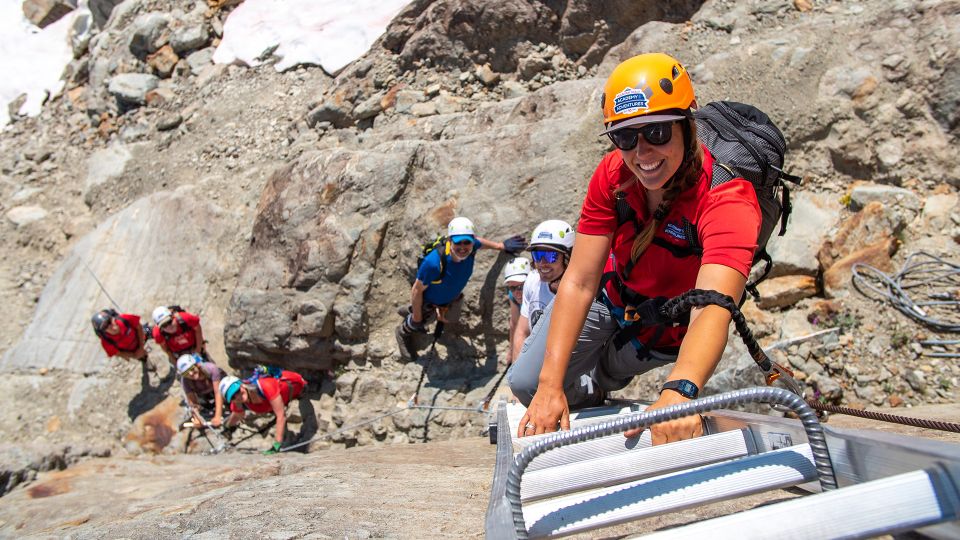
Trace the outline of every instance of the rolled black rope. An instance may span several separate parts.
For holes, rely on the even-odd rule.
[[[956,433],[960,433],[960,424],[943,421],[922,419],[915,418],[879,412],[854,409],[847,407],[840,406],[821,403],[812,399],[808,399],[806,403],[816,410],[887,422],[916,427]]]
[[[772,387],[754,387],[706,397],[684,403],[620,418],[552,435],[527,447],[515,457],[507,478],[506,497],[511,510],[517,536],[521,539],[528,538],[521,502],[521,479],[525,470],[534,458],[548,451],[563,446],[620,433],[630,429],[645,428],[658,423],[731,406],[759,402],[785,406],[795,412],[805,429],[822,489],[826,491],[837,488],[836,479],[823,431],[814,411],[801,397],[784,389]]]
[[[704,307],[710,305],[715,305],[727,309],[730,313],[738,334],[747,348],[751,356],[761,369],[766,373],[770,371],[772,365],[770,360],[754,337],[745,318],[734,300],[730,296],[711,290],[692,289],[669,300],[661,307],[661,312],[672,320],[677,320],[685,313],[695,307]]]

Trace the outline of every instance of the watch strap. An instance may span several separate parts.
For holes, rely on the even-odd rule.
[[[665,390],[672,390],[690,399],[695,399],[699,393],[699,387],[694,383],[686,379],[679,379],[665,382],[661,388],[661,393]]]

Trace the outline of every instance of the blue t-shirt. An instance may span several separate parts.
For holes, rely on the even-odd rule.
[[[447,254],[441,255],[442,249],[436,249],[427,255],[418,270],[417,279],[427,286],[423,297],[424,303],[442,306],[452,302],[461,294],[473,272],[475,254],[481,246],[480,241],[474,240],[474,249],[468,257],[459,263],[453,261],[452,256]],[[440,260],[441,256],[445,257],[445,263],[446,269],[442,281],[438,283],[434,283],[441,275]]]

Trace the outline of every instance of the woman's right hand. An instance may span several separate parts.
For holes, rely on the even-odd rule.
[[[562,388],[554,388],[546,386],[540,386],[520,422],[518,428],[517,437],[533,435],[557,431],[558,427],[563,430],[569,430],[569,407]]]

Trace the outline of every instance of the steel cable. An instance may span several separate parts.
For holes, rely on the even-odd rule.
[[[960,433],[960,424],[936,420],[921,419],[879,412],[854,409],[847,407],[840,406],[821,403],[818,400],[808,399],[806,403],[816,410],[832,413],[840,414],[916,427],[956,433]]]
[[[912,319],[939,331],[948,332],[960,332],[960,265],[946,260],[926,252],[920,251],[909,256],[899,272],[891,276],[872,266],[864,263],[856,263],[851,267],[853,285],[863,295],[877,301],[885,300],[902,313]],[[915,302],[907,290],[924,286],[942,288],[947,290],[928,292],[927,297],[941,302]],[[931,316],[921,305],[943,317],[953,317],[948,319]],[[954,310],[949,310],[948,306],[955,306]]]

